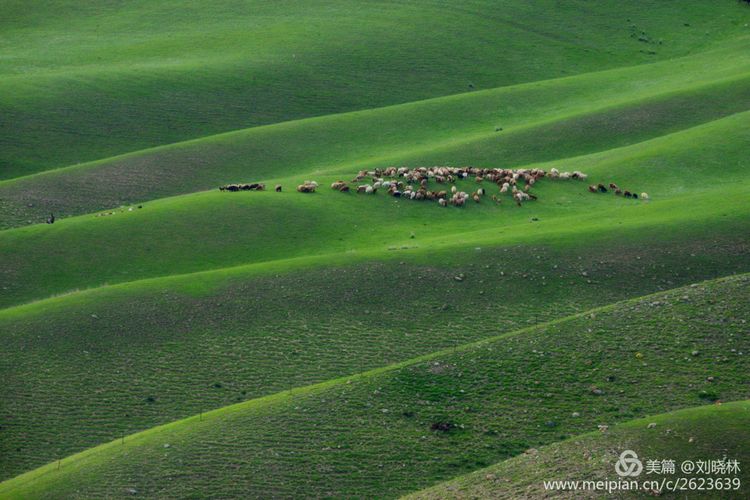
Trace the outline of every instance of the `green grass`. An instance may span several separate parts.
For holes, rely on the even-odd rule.
[[[745,37],[727,47],[673,61],[473,93],[379,109],[260,127],[149,150],[0,183],[0,228],[42,222],[52,210],[59,216],[76,215],[136,202],[214,188],[220,184],[242,180],[273,180],[340,172],[349,177],[362,166],[456,162],[505,167],[590,154],[658,137],[747,110],[750,63]]]
[[[116,215],[101,217],[89,215],[63,220],[52,226],[46,224],[0,232],[4,258],[0,264],[0,273],[10,276],[0,306],[9,306],[75,290],[116,283],[312,255],[331,255],[331,262],[341,253],[362,252],[387,255],[390,247],[407,244],[425,250],[454,243],[494,245],[576,224],[585,232],[597,225],[611,231],[613,222],[633,227],[663,223],[680,216],[685,224],[699,224],[714,215],[740,221],[748,219],[746,144],[750,143],[750,111],[673,134],[601,153],[548,163],[542,166],[587,170],[591,182],[615,182],[639,192],[648,191],[653,199],[648,203],[588,193],[585,182],[543,180],[535,189],[541,199],[518,209],[508,197],[497,207],[490,200],[458,210],[442,210],[435,204],[398,201],[381,194],[371,197],[333,192],[327,186],[334,176],[317,176],[323,184],[318,194],[306,195],[295,192],[235,193],[207,192],[146,203],[143,209],[117,210]],[[442,153],[459,158],[461,150]],[[540,220],[530,227],[532,216]],[[466,189],[474,189],[473,183],[466,183]]]
[[[750,438],[750,401],[697,407],[628,422],[611,428],[605,433],[596,432],[545,447],[407,497],[413,499],[522,498],[548,496],[573,498],[596,497],[591,493],[560,491],[555,494],[544,489],[544,481],[557,480],[616,480],[614,465],[623,450],[634,450],[645,465],[647,460],[674,460],[678,467],[676,475],[649,475],[645,467],[640,480],[689,477],[679,471],[680,464],[685,461],[732,459],[739,461],[741,470],[738,474],[724,475],[695,474],[696,478],[719,477],[737,478],[746,484],[750,474],[741,464],[750,461],[746,444]],[[714,489],[691,494],[703,498],[742,498],[742,489],[729,491]],[[686,492],[674,493],[665,490],[660,496],[666,498],[684,498]],[[655,496],[645,491],[629,496],[651,497]],[[653,429],[648,424],[657,424]]]
[[[616,423],[702,404],[710,397],[747,400],[749,238],[750,9],[738,2],[469,0],[460,6],[432,0],[271,2],[258,0],[93,2],[6,0],[0,22],[0,392],[0,498],[101,498],[137,495],[156,498],[259,497],[396,497],[490,466],[516,467],[511,496],[532,484],[520,453]],[[444,210],[433,204],[333,192],[326,185],[364,168],[439,164],[584,170],[591,180],[651,194],[650,202],[587,193],[586,182],[542,180],[534,189],[540,200],[517,207],[509,200]],[[284,184],[284,193],[220,193],[218,184],[254,181]],[[597,457],[609,459],[610,436],[583,436]],[[650,447],[633,433],[613,434],[654,452],[676,445],[664,437]],[[295,193],[294,186],[307,178],[322,182],[315,195]],[[438,419],[462,425],[445,434],[429,430]],[[51,211],[59,217],[54,226],[41,223]]]
[[[674,58],[714,47],[748,33],[749,12],[733,1],[710,5],[698,0],[678,3],[653,0],[631,4],[609,0],[599,2],[542,0],[537,2],[472,0],[455,7],[429,0],[403,2],[323,0],[307,2],[219,1],[208,6],[199,2],[85,2],[66,0],[37,0],[32,2],[4,1],[0,55],[0,178],[10,178],[159,145],[247,127],[368,108]]]
[[[142,495],[163,497],[248,496],[392,496],[406,493],[516,455],[529,448],[548,444],[595,429],[598,424],[611,424],[700,404],[706,390],[727,401],[747,398],[748,342],[744,320],[748,313],[748,275],[741,275],[632,300],[372,371],[241,403],[144,432],[83,452],[0,484],[0,495],[7,498],[88,497],[120,496],[133,487]],[[453,422],[458,426],[447,434],[430,430],[432,422]],[[602,395],[591,394],[594,387],[602,389]]]

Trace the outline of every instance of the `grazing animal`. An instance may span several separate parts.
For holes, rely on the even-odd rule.
[[[282,187],[280,184],[275,186],[275,192],[282,192]]]
[[[435,422],[431,424],[431,429],[435,431],[448,432],[456,427],[455,423],[449,422]]]
[[[49,224],[54,224],[56,219],[53,213],[52,212],[48,218],[47,217],[46,223]]]
[[[599,192],[604,193],[608,192],[607,188],[604,185],[600,183],[597,187]]]
[[[631,194],[628,190],[624,191],[624,196],[627,198],[632,198],[632,192]]]
[[[484,188],[480,188],[477,190],[477,194],[480,196],[484,196],[485,194],[485,190]]]
[[[306,181],[306,182],[302,184],[297,186],[297,191],[303,193],[314,193],[316,189],[317,185],[317,183],[313,184]]]
[[[439,205],[442,207],[447,207],[447,200],[444,198],[440,198],[438,201]]]
[[[618,186],[614,183],[609,183],[609,187],[614,190],[617,190],[618,188]]]
[[[331,188],[338,191],[343,192],[347,192],[349,191],[349,187],[346,182],[339,180],[331,184]]]
[[[641,193],[641,199],[644,200],[648,200],[650,199],[649,195],[645,192]]]
[[[623,194],[623,191],[619,188],[618,187],[615,191],[615,195],[619,195],[618,196]]]
[[[588,190],[593,193],[597,193],[598,191],[598,189],[596,185],[589,185]]]
[[[478,194],[474,193],[472,197],[472,198],[476,203],[480,203],[480,196]]]

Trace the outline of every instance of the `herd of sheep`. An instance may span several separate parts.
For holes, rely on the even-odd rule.
[[[562,172],[552,167],[548,172],[540,168],[526,169],[511,169],[436,166],[415,168],[397,167],[360,171],[356,177],[349,182],[338,180],[330,185],[333,190],[341,192],[354,192],[364,194],[374,194],[383,189],[388,195],[398,198],[420,201],[424,200],[437,202],[441,206],[446,207],[450,205],[458,207],[465,205],[469,198],[479,204],[486,192],[484,187],[480,186],[471,193],[459,190],[454,183],[459,180],[467,179],[473,177],[477,185],[486,182],[496,184],[500,195],[507,194],[519,207],[523,202],[536,200],[537,196],[531,193],[532,186],[542,178],[565,180],[585,180],[588,176],[580,171]],[[251,184],[231,184],[218,188],[223,191],[265,190],[265,185],[261,183]],[[314,193],[319,185],[314,181],[307,181],[297,186],[297,192]],[[618,195],[623,195],[627,198],[639,198],[635,192],[621,190],[616,184],[610,182],[609,187]],[[608,192],[607,186],[601,184],[589,186],[589,191],[596,193]],[[450,188],[433,190],[428,188],[431,180],[440,185],[453,184]],[[496,203],[501,203],[501,198],[494,194],[490,198]],[[648,200],[648,194],[642,193],[640,199]],[[277,184],[274,191],[281,192],[282,186]]]

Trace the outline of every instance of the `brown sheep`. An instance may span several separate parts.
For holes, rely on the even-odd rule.
[[[314,193],[316,189],[316,186],[312,184],[306,183],[297,186],[297,191],[303,193]]]
[[[342,189],[341,188],[347,185],[346,182],[345,182],[341,180],[337,180],[331,184],[331,189],[338,191]]]

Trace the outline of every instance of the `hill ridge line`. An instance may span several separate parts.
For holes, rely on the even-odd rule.
[[[336,255],[338,264],[349,264],[363,261],[369,258],[377,257],[389,260],[405,256],[398,252],[388,250],[388,245],[397,245],[401,243],[395,240],[374,251],[370,246],[337,252],[308,255],[252,262],[182,273],[175,273],[95,286],[82,289],[74,289],[69,291],[0,309],[0,320],[7,314],[23,313],[23,309],[38,307],[50,301],[60,301],[73,296],[77,297],[105,290],[118,290],[123,288],[154,285],[172,280],[181,280],[237,272],[258,270],[258,275],[273,273],[277,266],[285,266],[283,272],[288,272],[308,265],[315,266]],[[473,246],[485,241],[481,239],[470,240],[468,244],[463,241],[435,242],[444,236],[434,236],[423,240],[427,242],[433,242],[435,246],[409,248],[409,256],[444,251],[450,249]],[[529,235],[517,236],[511,236],[503,242],[495,242],[489,246],[499,247],[529,243]],[[551,229],[540,234],[536,234],[531,237],[531,244],[537,243],[539,239],[561,234],[568,234],[567,230]],[[483,235],[497,230],[494,228],[464,231],[458,234],[464,237],[468,235]],[[668,204],[674,204],[685,198],[695,198],[695,194],[686,194],[663,201]],[[527,227],[527,223],[520,223],[506,226],[502,230],[511,233],[514,228]],[[558,227],[562,222],[572,219],[580,219],[580,213],[556,220]],[[733,188],[722,188],[726,191],[744,192],[744,186]],[[657,218],[648,220],[648,226],[661,224],[661,219]],[[601,213],[591,215],[589,222],[600,219]],[[586,233],[596,231],[596,224],[592,227],[586,227]],[[610,209],[607,213],[617,211],[617,207]],[[710,192],[702,196],[711,196]]]
[[[292,398],[295,393],[314,394],[356,379],[370,378],[437,358],[444,355],[467,351],[504,339],[525,334],[531,331],[556,325],[592,314],[609,310],[621,305],[638,302],[691,287],[687,285],[611,303],[567,316],[529,326],[494,336],[440,350],[381,367],[328,380],[314,384],[302,386],[214,409],[209,411],[153,427],[95,446],[6,480],[0,483],[0,493],[5,489],[19,486],[56,470],[58,465],[62,466],[66,462],[75,464],[90,457],[100,451],[129,442],[141,440],[149,436],[159,434],[172,428],[184,425],[191,421],[217,418],[222,414],[239,411],[248,407],[256,407],[261,408],[271,406],[275,403]],[[719,283],[735,280],[741,281],[750,278],[750,273],[742,273],[701,281],[696,284]]]
[[[748,109],[710,120],[685,128],[625,145],[578,155],[561,157],[555,159],[509,166],[514,169],[529,168],[540,165],[579,160],[605,153],[621,151],[700,130],[711,126],[717,123],[744,115],[750,116],[750,103]],[[258,179],[259,182],[277,181],[282,182],[298,178],[303,176],[343,174],[345,170],[355,165],[348,163],[328,169],[313,170],[302,174],[296,174],[280,177]],[[426,146],[403,150],[407,154],[434,151],[460,144],[466,144],[492,136],[492,132],[466,140],[442,141],[436,146]],[[141,203],[149,203],[160,202],[201,195],[215,191],[215,188],[211,188],[142,201]],[[383,156],[372,157],[363,162],[357,162],[356,165],[365,167],[389,161],[394,155],[381,155]],[[17,231],[27,230],[31,227],[44,226],[44,222],[0,229],[0,235]],[[95,214],[113,209],[102,209],[61,218],[68,220],[89,217]],[[513,132],[560,121],[556,119],[528,125],[519,126]],[[585,116],[589,113],[581,113],[573,116]],[[17,179],[9,179],[0,183],[14,181]],[[37,173],[27,177],[41,175]],[[71,167],[62,167],[66,169]]]
[[[695,412],[706,411],[717,408],[717,403],[686,407],[661,413],[657,413],[612,424],[609,429],[613,431],[623,428],[628,428],[640,425],[645,426],[650,423],[673,417],[678,417]],[[481,468],[440,481],[428,487],[413,491],[399,497],[400,500],[406,500],[418,498],[421,494],[463,479],[473,475],[482,475],[506,462],[517,459],[520,455],[515,455]],[[573,435],[564,439],[547,444],[538,448],[539,453],[544,453],[546,449],[572,442],[585,438],[596,437],[603,437],[601,430],[595,430]],[[747,407],[750,411],[750,399],[741,399],[721,403],[721,407]]]
[[[589,78],[593,75],[603,75],[656,65],[676,64],[680,60],[703,55],[709,52],[699,52],[699,53],[669,60],[592,72],[558,78],[528,82],[519,84],[472,91],[384,106],[284,121],[263,125],[230,130],[215,134],[210,134],[172,143],[163,144],[94,160],[52,168],[31,174],[0,180],[1,186],[42,176],[60,173],[67,170],[89,169],[112,161],[142,156],[155,152],[183,147],[205,141],[245,134],[258,130],[268,130],[272,128],[312,122],[359,114],[389,110],[402,107],[418,106],[427,103],[464,99],[477,95],[507,92],[513,90],[543,85],[551,85],[557,82]],[[716,79],[697,85],[692,85],[663,92],[657,92],[634,99],[622,99],[606,106],[585,112],[563,114],[513,127],[513,131],[521,130],[525,127],[532,127],[576,116],[585,116],[599,111],[618,108],[626,104],[652,99],[658,96],[668,96],[686,92],[690,90],[707,88],[714,85],[750,78],[750,69],[741,75]],[[466,134],[465,141],[476,140],[480,134]],[[493,133],[481,133],[481,136],[491,137]]]

